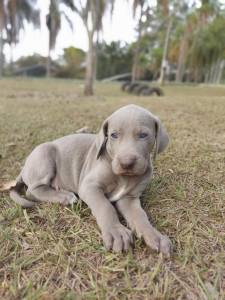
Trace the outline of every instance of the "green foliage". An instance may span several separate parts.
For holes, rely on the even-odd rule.
[[[64,53],[62,59],[63,61],[64,62],[58,65],[58,70],[56,73],[56,77],[71,78],[83,78],[84,76],[84,70],[85,56],[85,52],[78,48],[70,47],[64,49]]]
[[[224,17],[221,16],[214,19],[211,23],[206,26],[199,29],[193,37],[193,41],[192,46],[190,52],[190,66],[193,68],[198,68],[198,70],[205,70],[210,67],[219,60],[223,60],[225,57],[225,21]]]
[[[129,72],[131,72],[132,62],[132,53],[131,48],[130,46],[126,44],[124,45],[123,46],[121,42],[111,42],[111,44],[109,44],[103,43],[98,45],[97,58],[97,78],[100,79],[109,77],[114,75],[121,74]]]
[[[30,66],[40,64],[45,64],[46,62],[46,58],[38,54],[33,54],[35,55],[25,56],[24,56],[20,58],[16,61],[16,67],[19,68],[29,67]]]

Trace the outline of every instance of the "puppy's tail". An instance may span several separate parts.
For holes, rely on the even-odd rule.
[[[26,208],[33,207],[36,203],[25,198],[20,194],[22,190],[25,186],[25,184],[22,180],[21,176],[19,176],[18,180],[15,186],[10,189],[10,193],[9,194],[11,199],[15,202],[20,205],[24,208]]]

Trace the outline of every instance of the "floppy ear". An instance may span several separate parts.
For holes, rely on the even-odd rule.
[[[160,120],[157,118],[156,117],[155,126],[155,145],[154,160],[156,157],[156,155],[164,151],[167,146],[169,142],[169,137],[165,128],[162,124]]]
[[[108,120],[105,120],[103,123],[99,133],[96,140],[97,154],[97,160],[103,154],[106,149],[106,145],[108,138]]]

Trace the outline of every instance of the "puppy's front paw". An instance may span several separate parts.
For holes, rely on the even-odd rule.
[[[107,250],[111,249],[116,252],[126,251],[133,245],[133,241],[132,232],[124,226],[121,224],[115,224],[117,225],[113,225],[109,228],[105,229],[102,231],[103,241],[105,246]]]
[[[155,250],[161,253],[167,257],[171,257],[170,256],[172,252],[172,244],[169,238],[165,235],[163,235],[159,233],[158,234],[154,233],[155,234],[150,234],[146,236],[144,236],[145,241],[148,246],[154,250]]]
[[[171,256],[172,252],[172,243],[169,238],[165,235],[161,235],[160,240],[160,252],[165,255],[165,256],[169,258]]]
[[[78,199],[77,198],[74,193],[70,192],[63,191],[62,194],[62,196],[60,200],[60,203],[65,206],[70,205],[71,205],[76,202],[77,202]]]

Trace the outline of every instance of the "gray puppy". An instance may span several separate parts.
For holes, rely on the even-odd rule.
[[[117,209],[123,215],[132,231],[136,231],[137,235],[144,238],[147,245],[167,256],[171,253],[171,243],[168,237],[157,231],[150,223],[140,203],[140,196],[150,180],[153,170],[150,153],[153,153],[154,157],[165,149],[169,141],[166,131],[159,119],[144,108],[134,105],[127,105],[116,111],[104,121],[99,134],[76,134],[63,137],[54,141],[45,143],[36,147],[26,160],[25,164],[18,178],[16,187],[10,191],[10,195],[13,200],[24,207],[31,207],[39,201],[48,202],[56,202],[67,205],[77,200],[76,194],[89,206],[101,230],[104,243],[107,249],[118,251],[127,250],[133,244],[132,232],[120,223],[117,213]],[[27,186],[26,199],[19,194],[23,186]]]

